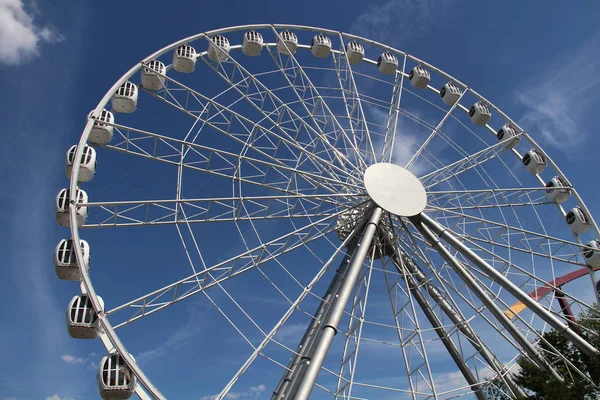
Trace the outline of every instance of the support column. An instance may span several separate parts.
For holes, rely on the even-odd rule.
[[[431,245],[442,257],[475,294],[479,299],[512,336],[529,356],[537,366],[551,373],[557,379],[562,381],[563,379],[541,354],[518,330],[498,306],[487,294],[471,274],[440,242],[427,227],[422,224],[420,218],[415,217],[410,220]]]
[[[396,268],[405,278],[410,292],[417,302],[423,312],[447,350],[450,355],[479,400],[488,400],[482,390],[482,385],[477,386],[477,380],[469,368],[464,361],[457,347],[447,334],[440,321],[419,289],[419,286],[412,274],[403,269],[402,263],[399,259],[400,257],[396,254],[392,259]]]
[[[502,274],[496,270],[469,248],[460,241],[445,228],[422,212],[417,218],[434,231],[440,238],[445,240],[453,247],[462,254],[492,279],[503,287],[512,295],[523,303],[532,311],[569,340],[582,351],[589,356],[596,357],[600,355],[600,351],[596,349],[549,311],[543,307]]]
[[[324,361],[334,337],[337,333],[337,328],[342,317],[347,303],[351,296],[353,289],[360,274],[360,271],[366,258],[382,215],[382,209],[376,206],[373,210],[369,220],[364,229],[363,234],[346,272],[337,294],[332,300],[331,310],[322,325],[320,336],[315,343],[315,347],[310,358],[306,360],[306,368],[302,376],[300,376],[296,391],[288,396],[289,399],[300,400],[308,400],[313,389]]]
[[[352,238],[348,244],[346,254],[339,267],[336,271],[335,276],[332,280],[303,337],[288,365],[287,369],[276,388],[273,392],[271,400],[275,400],[290,399],[294,397],[291,394],[295,387],[299,377],[303,372],[302,370],[310,360],[310,354],[314,347],[314,343],[320,335],[322,322],[331,308],[333,296],[337,293],[349,266],[353,254],[357,248],[358,238]]]

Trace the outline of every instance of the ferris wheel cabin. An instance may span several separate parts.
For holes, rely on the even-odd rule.
[[[58,193],[55,200],[55,207],[56,219],[59,225],[65,227],[69,227],[70,225],[69,208],[71,199],[70,190],[65,188]],[[80,227],[86,222],[88,211],[86,206],[79,206],[77,209],[77,214],[76,218],[78,227]],[[77,189],[74,201],[78,204],[88,203],[88,198],[87,193],[81,189]]]
[[[78,176],[78,182],[88,182],[94,177],[97,165],[97,157],[95,149],[91,146],[85,145],[82,153],[81,158]],[[65,168],[66,176],[71,180],[72,170],[77,150],[77,145],[72,145],[67,152],[65,162]]]
[[[151,60],[147,65],[142,67],[141,78],[142,86],[147,89],[152,90],[159,90],[164,86],[165,78],[159,75],[166,75],[166,68],[165,64],[157,60]]]
[[[398,67],[398,60],[392,53],[386,52],[380,55],[377,62],[377,66],[380,72],[385,75],[393,75],[396,71]]]
[[[116,92],[113,96],[111,100],[112,107],[113,111],[123,113],[133,113],[137,107],[138,93],[138,89],[136,85],[129,81],[124,83],[118,88]]]
[[[442,100],[446,105],[453,106],[457,102],[460,97],[462,93],[459,87],[451,82],[447,82],[440,90],[440,96]]]
[[[322,34],[318,34],[314,36],[311,42],[311,51],[314,56],[318,58],[322,58],[324,59],[328,57],[331,51],[332,45],[330,38]]]
[[[522,161],[523,164],[526,168],[528,172],[535,175],[540,173],[546,168],[547,164],[545,159],[539,152],[534,149],[532,149],[523,156]]]
[[[473,123],[479,126],[484,126],[488,123],[491,118],[491,112],[488,106],[480,101],[473,104],[469,111],[469,117]]]
[[[277,49],[279,53],[286,55],[294,54],[296,52],[298,44],[298,39],[295,33],[288,30],[283,30],[279,35],[277,39]]]
[[[365,52],[364,47],[359,43],[355,41],[346,44],[346,51],[348,63],[352,65],[357,65],[361,63],[364,57]]]
[[[422,89],[427,87],[430,81],[430,73],[422,66],[418,65],[413,68],[410,73],[408,77],[410,82],[412,86],[418,89]]]
[[[111,353],[101,358],[97,377],[100,394],[104,400],[122,400],[129,399],[134,393],[136,385],[136,379],[122,357],[117,353]]]
[[[67,310],[67,327],[69,335],[73,338],[78,339],[94,339],[99,336],[100,328],[99,321],[90,299],[87,295],[81,295],[77,296],[74,296],[69,303]],[[101,305],[100,313],[104,311],[104,303],[102,298],[98,296],[98,299]]]
[[[576,234],[580,234],[584,233],[589,230],[592,226],[590,220],[584,211],[578,206],[576,206],[567,213],[565,217],[567,223],[572,232]]]
[[[208,55],[210,60],[214,62],[223,62],[227,61],[229,57],[230,45],[229,40],[225,36],[221,35],[214,35],[210,40],[208,48]]]
[[[189,73],[193,72],[195,68],[196,58],[196,50],[192,46],[186,45],[181,45],[174,51],[173,56],[173,65],[174,69],[178,72],[185,73]]]
[[[596,239],[589,242],[585,245],[591,248],[589,249],[584,249],[583,254],[587,265],[591,267],[600,267],[600,242]]]
[[[549,181],[544,185],[549,189],[546,189],[547,195],[551,201],[561,203],[567,200],[570,196],[570,190],[560,177],[556,176]]]
[[[263,38],[261,34],[253,30],[252,30],[245,33],[243,38],[242,45],[242,51],[245,55],[250,56],[257,56],[261,53],[264,43]]]
[[[109,110],[103,109],[100,113],[95,119],[92,129],[89,136],[88,140],[93,143],[102,145],[107,144],[112,140],[114,127],[110,125],[104,124],[107,123],[111,124],[114,123],[114,116]],[[88,115],[88,119],[93,117],[93,109]]]
[[[55,250],[54,262],[56,275],[59,279],[73,281],[77,281],[81,279],[79,265],[77,262],[75,249],[73,245],[73,240],[69,238],[70,239],[62,239],[57,246]],[[91,259],[89,244],[84,240],[80,240],[80,244],[83,255],[83,267],[88,271]]]
[[[498,130],[496,135],[499,142],[500,141],[507,140],[506,145],[505,143],[505,148],[509,149],[513,149],[520,141],[520,137],[519,137],[516,129],[512,126],[508,124],[505,124]]]

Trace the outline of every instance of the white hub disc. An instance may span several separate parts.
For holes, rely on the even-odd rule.
[[[370,197],[378,206],[391,213],[399,216],[410,217],[421,213],[424,209],[427,203],[427,195],[424,187],[418,178],[406,169],[397,165],[389,163],[376,163],[367,168],[364,175],[364,181],[365,187]]]

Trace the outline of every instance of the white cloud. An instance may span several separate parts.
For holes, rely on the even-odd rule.
[[[0,400],[17,400],[17,398],[13,397],[9,397],[11,398],[0,398]]]
[[[76,357],[72,355],[67,355],[69,354],[65,355],[62,355],[61,358],[65,363],[72,364],[83,364],[87,361],[85,359]]]
[[[558,148],[572,148],[582,143],[586,137],[586,132],[583,127],[586,116],[594,117],[593,102],[597,101],[594,91],[600,88],[600,58],[596,57],[597,50],[600,46],[600,38],[597,37],[583,44],[573,52],[556,60],[545,72],[526,80],[516,95],[517,101],[526,109],[521,119],[522,127],[541,135],[542,139],[548,144]]]
[[[239,392],[230,392],[225,395],[223,399],[256,399],[260,397],[262,393],[266,390],[266,385],[262,384],[260,385],[251,387],[247,390]],[[199,400],[213,400],[217,398],[218,394],[212,395],[204,396]]]
[[[88,370],[96,370],[97,368],[97,363],[86,358],[82,358],[73,356],[73,355],[66,354],[61,356],[61,360],[66,363],[68,364],[77,365],[85,365]]]
[[[158,346],[150,350],[145,351],[136,356],[137,363],[141,365],[149,363],[154,360],[181,349],[193,338],[198,336],[200,334],[202,326],[202,312],[198,306],[191,306],[189,310],[189,318],[184,325],[183,325]]]
[[[44,400],[73,400],[72,398],[62,397],[59,396],[55,394],[54,395],[46,397],[46,399]]]
[[[350,32],[393,46],[401,44],[410,38],[418,37],[428,31],[437,15],[444,15],[445,2],[436,2],[429,0],[389,0],[378,4],[364,2],[366,11],[357,17],[353,23]]]
[[[36,26],[33,16],[33,12],[28,12],[22,0],[0,0],[0,62],[9,65],[16,65],[34,58],[39,55],[39,47],[42,42],[52,43],[62,41],[63,37],[52,26]]]
[[[299,323],[293,324],[283,325],[277,332],[274,337],[276,341],[285,342],[299,342],[308,327],[308,323]]]
[[[404,122],[404,119],[399,118],[396,127],[396,137],[394,141],[394,147],[392,151],[392,162],[404,166],[408,163],[416,152],[415,148],[419,146],[424,140],[426,136],[422,133],[415,132],[415,126]],[[381,108],[369,105],[365,106],[366,118],[371,122],[379,126],[376,133],[381,133],[381,136],[374,136],[373,144],[376,154],[381,154],[384,139],[383,134],[387,125],[388,113]],[[426,172],[432,169],[431,165],[425,160],[425,153],[421,154],[408,169],[417,176],[421,176]]]

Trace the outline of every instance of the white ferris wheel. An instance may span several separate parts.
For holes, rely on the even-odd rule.
[[[67,326],[72,338],[100,339],[108,352],[98,366],[97,382],[103,399],[127,399],[135,393],[142,399],[178,398],[132,356],[140,330],[151,335],[181,317],[182,304],[197,302],[218,315],[203,323],[203,330],[214,330],[212,343],[196,344],[206,349],[203,357],[222,371],[218,400],[260,375],[266,389],[261,396],[276,399],[336,398],[353,399],[486,397],[486,385],[496,384],[509,395],[523,393],[513,380],[517,358],[525,357],[561,380],[557,366],[564,363],[571,374],[582,374],[558,350],[542,353],[538,346],[543,332],[555,328],[586,355],[599,354],[585,339],[576,316],[597,300],[595,271],[600,265],[600,233],[593,217],[567,178],[528,133],[485,98],[454,77],[412,55],[362,37],[315,27],[266,24],[225,28],[189,37],[158,50],[122,75],[90,114],[79,143],[68,150],[65,166],[71,184],[56,197],[57,223],[70,229],[70,235],[56,246],[55,267],[58,278],[80,282],[81,292],[67,306]],[[231,345],[222,337],[237,341],[235,363],[219,364]],[[209,383],[200,378],[188,387],[201,397]]]

